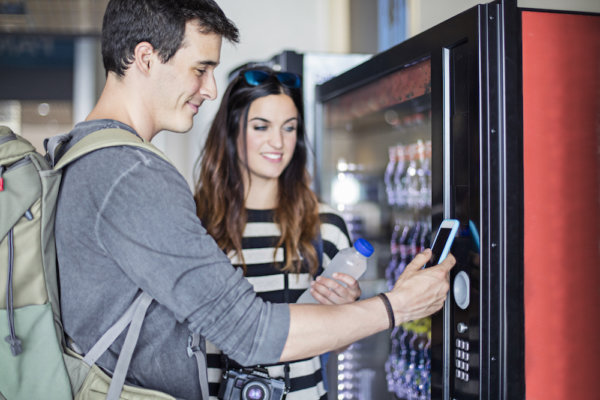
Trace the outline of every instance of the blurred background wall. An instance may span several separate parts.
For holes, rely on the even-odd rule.
[[[153,142],[167,153],[192,186],[195,163],[226,84],[228,73],[237,66],[253,60],[264,60],[282,51],[334,53],[360,53],[375,54],[425,30],[477,4],[488,1],[466,0],[258,0],[249,1],[217,0],[223,10],[237,25],[241,34],[241,42],[235,46],[224,42],[221,63],[216,73],[219,96],[216,101],[204,103],[196,117],[193,129],[188,134],[160,133]],[[44,137],[69,131],[74,124],[84,119],[93,106],[104,84],[104,71],[101,61],[99,39],[102,17],[107,0],[1,0],[0,5],[0,124],[8,125],[31,140],[41,152]],[[565,9],[587,12],[600,12],[600,2],[596,0],[520,0],[519,7]]]

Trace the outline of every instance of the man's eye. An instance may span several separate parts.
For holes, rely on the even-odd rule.
[[[196,69],[197,74],[200,76],[204,75],[206,72],[206,70],[202,69]]]

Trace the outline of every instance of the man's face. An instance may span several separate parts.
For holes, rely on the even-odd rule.
[[[180,48],[167,63],[156,63],[152,75],[152,83],[155,95],[154,99],[145,99],[151,106],[151,114],[157,132],[161,130],[169,130],[175,132],[186,132],[191,129],[194,117],[204,100],[214,100],[217,95],[217,90],[214,75],[214,70],[219,63],[222,39],[220,35],[212,33],[200,33],[197,22],[187,22],[184,39]]]

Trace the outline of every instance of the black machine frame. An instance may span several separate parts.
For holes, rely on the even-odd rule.
[[[515,0],[502,0],[476,6],[372,58],[366,62],[317,87],[317,118],[322,120],[322,107],[326,102],[426,58],[431,59],[432,137],[432,226],[435,232],[443,218],[474,219],[480,235],[479,268],[472,268],[459,262],[452,272],[451,284],[460,270],[468,270],[471,277],[471,292],[476,300],[469,315],[454,305],[452,290],[443,310],[434,315],[432,323],[431,399],[525,399],[525,344],[523,290],[523,145],[521,31],[520,13]],[[469,383],[456,379],[454,369],[458,318],[464,321],[472,331],[470,335],[476,348],[471,354],[477,358]],[[316,188],[320,188],[322,136],[317,133],[316,154]],[[468,178],[460,172],[470,170]]]

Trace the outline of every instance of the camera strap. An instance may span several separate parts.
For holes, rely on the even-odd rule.
[[[317,237],[313,243],[317,254],[318,260],[318,266],[317,275],[323,272],[322,262],[323,256],[323,243],[319,224],[319,229],[317,233]],[[285,303],[290,303],[289,289],[289,275],[288,271],[284,271],[284,299]],[[290,376],[290,367],[288,362],[284,362],[284,373],[285,383],[288,390],[291,389]],[[284,259],[283,265],[285,265],[287,261],[287,252],[285,246],[283,247]],[[323,374],[324,381],[324,385],[327,385],[325,378],[325,374]]]
[[[288,271],[284,271],[284,297],[285,303],[289,303],[289,275]],[[285,384],[289,391],[291,389],[290,376],[290,367],[288,362],[284,362],[284,372]],[[285,261],[286,253],[284,247],[284,263]]]

